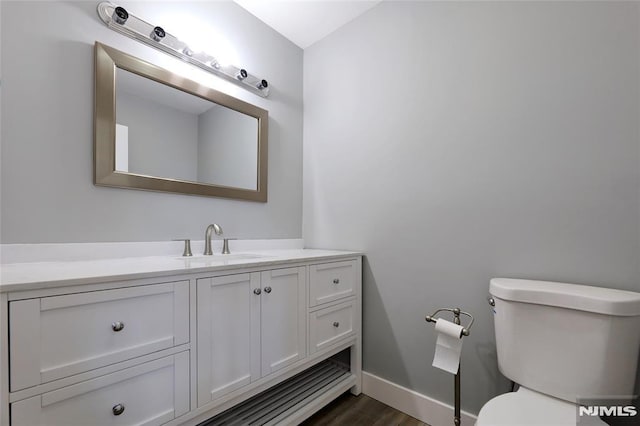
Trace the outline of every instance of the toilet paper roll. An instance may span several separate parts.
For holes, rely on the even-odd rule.
[[[463,327],[440,318],[436,322],[435,329],[438,333],[434,357],[432,365],[443,370],[453,374],[457,374],[459,366],[462,344],[462,335]]]
[[[440,318],[437,318],[435,328],[436,332],[444,334],[459,339],[462,337],[463,328],[462,326]]]

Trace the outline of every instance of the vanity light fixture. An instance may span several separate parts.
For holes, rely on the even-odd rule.
[[[98,15],[105,24],[111,29],[185,61],[204,70],[224,78],[260,96],[265,97],[269,95],[270,88],[266,80],[251,74],[245,69],[230,65],[221,66],[219,62],[212,56],[204,52],[194,52],[187,44],[171,34],[165,31],[162,27],[153,25],[131,14],[125,9],[110,2],[100,2],[97,8]]]
[[[189,49],[192,53],[191,55],[187,55],[196,61],[203,64],[209,64],[212,62],[210,61],[215,61],[215,59],[209,55],[208,55],[203,52],[194,52],[190,49]]]
[[[129,16],[127,10],[121,7],[116,7],[112,15],[113,20],[118,24],[123,25],[124,25],[127,20]]]
[[[151,34],[152,39],[156,41],[157,42],[159,42],[165,37],[166,33],[163,29],[162,27],[156,26],[153,30]]]

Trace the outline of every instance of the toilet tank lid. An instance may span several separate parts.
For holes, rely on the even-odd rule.
[[[505,300],[561,307],[616,316],[640,316],[640,293],[628,291],[583,285],[544,281],[503,278],[493,278],[490,282],[490,295]]]

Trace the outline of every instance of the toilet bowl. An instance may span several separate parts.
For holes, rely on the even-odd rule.
[[[492,399],[482,407],[474,426],[576,426],[578,412],[576,404],[520,387],[518,391],[504,394]],[[598,417],[585,417],[580,420],[580,426],[609,426]]]
[[[579,404],[588,404],[590,400],[611,398],[611,405],[619,405],[619,398],[633,395],[640,344],[640,293],[589,286],[541,281],[495,278],[490,283],[491,304],[494,318],[498,364],[501,373],[519,385],[518,391],[500,395],[487,402],[478,415],[476,426],[575,426],[579,419],[579,425],[607,425],[599,417],[579,413]]]

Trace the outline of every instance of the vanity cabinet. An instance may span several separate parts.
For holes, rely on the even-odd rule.
[[[306,354],[305,277],[305,267],[298,267],[201,279],[197,280],[198,306],[197,320],[198,334],[198,406],[206,404],[304,358]]]
[[[89,275],[93,263],[76,262],[15,266],[15,283],[8,284],[6,269],[0,287],[0,426],[147,425],[194,426],[210,419],[234,418],[239,412],[260,422],[291,425],[299,423],[347,390],[359,395],[361,384],[361,261],[359,253],[312,250],[286,250],[227,264],[220,256],[217,264],[207,265],[173,257],[167,260],[150,259],[95,261],[95,270],[110,271],[110,275]],[[145,261],[151,265],[146,273],[132,273],[130,267],[139,270]],[[54,275],[60,271],[64,278],[43,280],[39,277]],[[42,281],[28,279],[30,273]]]

